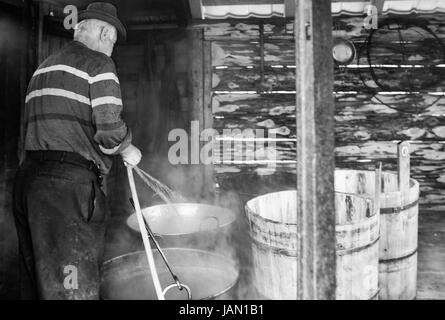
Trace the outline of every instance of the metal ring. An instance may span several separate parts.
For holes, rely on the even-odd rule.
[[[163,291],[163,295],[165,296],[166,292],[175,287],[179,287],[178,288],[181,292],[184,288],[187,292],[188,300],[192,300],[192,295],[190,287],[184,284],[182,284],[178,281],[176,279],[176,283],[170,285],[166,287]]]
[[[396,258],[388,259],[381,259],[380,258],[379,263],[390,263],[402,260],[407,259],[413,256],[418,252],[418,248],[416,248],[413,252],[404,256]]]
[[[261,242],[256,239],[251,235],[250,234],[250,238],[252,242],[256,245],[256,247],[262,250],[271,251],[274,253],[287,256],[290,257],[297,257],[297,250],[293,250],[289,248],[284,248],[275,246]]]
[[[336,247],[336,253],[338,256],[342,256],[353,253],[358,252],[359,252],[373,246],[374,245],[379,241],[380,237],[380,236],[378,237],[370,243],[367,244],[359,247],[356,247],[348,249],[337,249]]]
[[[401,212],[409,209],[418,205],[419,201],[419,199],[417,199],[417,200],[409,204],[402,206],[398,207],[380,208],[380,214],[393,214]]]

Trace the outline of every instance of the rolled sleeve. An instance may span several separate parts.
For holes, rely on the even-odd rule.
[[[95,142],[97,142],[101,151],[105,154],[111,155],[118,154],[128,146],[131,142],[132,136],[131,132],[121,117],[123,106],[120,85],[116,72],[114,64],[110,58],[96,71],[96,75],[90,79],[90,97],[92,109],[92,118],[96,131],[94,137]]]

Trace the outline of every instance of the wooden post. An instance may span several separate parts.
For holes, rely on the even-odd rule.
[[[193,19],[197,19],[201,20],[202,18],[202,5],[201,0],[189,0],[189,3],[191,15]]]
[[[19,164],[23,161],[25,156],[24,145],[25,134],[24,121],[25,99],[28,82],[35,70],[37,53],[36,55],[36,25],[34,8],[32,0],[25,0],[22,13],[22,40],[21,38],[22,46],[20,73],[21,102],[20,123],[20,134],[17,153],[19,158]]]
[[[203,83],[204,81],[203,90],[203,129],[209,129],[213,128],[212,96],[212,58],[211,41],[203,41]],[[213,198],[215,195],[214,170],[213,164],[204,164],[204,188],[202,191],[202,196],[205,198]]]
[[[334,184],[334,114],[333,85],[332,33],[331,0],[295,0],[295,23],[294,28],[296,51],[296,93],[297,155],[297,221],[299,246],[298,263],[298,279],[297,283],[298,299],[334,299],[336,284],[335,221]]]
[[[38,27],[37,32],[37,64],[39,64],[43,62],[43,26],[44,14],[45,4],[43,3],[38,3],[37,6],[38,13],[37,14],[38,19],[37,23]]]
[[[374,5],[377,9],[379,15],[382,15],[384,6],[385,0],[371,0],[371,5]]]
[[[404,197],[407,197],[409,194],[410,168],[410,145],[408,141],[398,143],[398,188],[402,196],[402,201],[405,201]]]
[[[294,16],[295,11],[295,7],[294,0],[284,0],[285,12],[285,18],[289,18]]]
[[[380,206],[381,188],[381,184],[382,166],[382,162],[378,162],[376,165],[375,174],[375,183],[374,202],[374,207],[376,214],[380,215]]]
[[[193,197],[197,200],[202,200],[212,196],[214,187],[213,178],[213,166],[202,164],[199,157],[199,153],[205,142],[195,141],[200,138],[200,134],[204,129],[212,127],[211,100],[211,44],[204,40],[203,29],[189,30],[190,60],[189,72],[191,81],[190,86],[191,97],[190,102],[190,108],[191,112],[190,117],[192,121],[199,121],[199,128],[191,132],[191,144],[190,157],[194,165],[190,166],[190,183],[193,187]]]

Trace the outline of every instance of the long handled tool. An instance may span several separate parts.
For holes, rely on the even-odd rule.
[[[153,281],[156,293],[159,300],[165,300],[158,276],[149,240],[147,231],[141,211],[140,205],[137,194],[134,180],[133,171],[132,167],[127,166],[127,170],[129,183],[135,208],[137,220],[142,237],[145,250]]]
[[[190,300],[192,299],[192,295],[191,290],[188,286],[180,282],[179,278],[178,277],[173,271],[165,255],[161,249],[153,233],[148,225],[148,224],[144,217],[143,217],[146,230],[151,238],[162,258],[164,262],[167,267],[169,272],[173,278],[174,284],[170,285],[164,289],[163,294],[164,294],[164,296],[167,291],[175,286],[177,286],[180,291],[182,291],[184,287],[187,292],[188,298]],[[129,198],[130,202],[135,209],[135,205],[134,202],[132,198]]]
[[[165,295],[167,291],[177,286],[181,292],[185,288],[190,301],[192,297],[191,289],[186,285],[181,283],[168,262],[166,257],[160,247],[147,223],[142,214],[135,186],[133,172],[133,168],[127,166],[128,177],[132,196],[129,201],[135,209],[139,228],[141,232],[146,253],[155,288],[157,296],[159,300],[165,300]],[[162,291],[152,253],[150,242],[147,236],[150,236],[166,265],[174,281],[174,283],[168,286]],[[139,168],[135,167],[134,170],[140,170]]]

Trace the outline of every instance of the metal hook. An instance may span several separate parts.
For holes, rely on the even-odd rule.
[[[166,287],[163,291],[163,293],[164,297],[166,293],[171,289],[175,287],[179,287],[178,288],[181,292],[184,288],[186,290],[188,298],[188,300],[192,300],[192,295],[190,287],[184,284],[182,284],[178,281],[175,281],[177,282]]]

